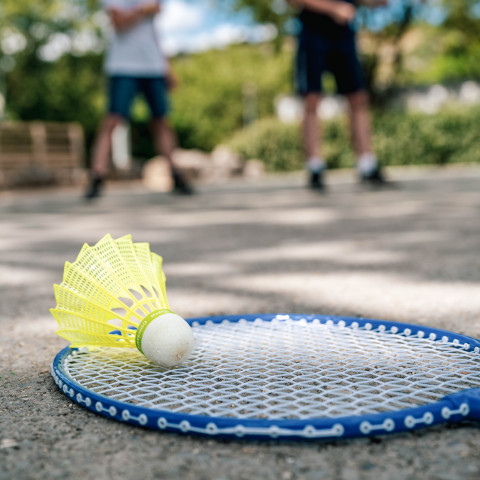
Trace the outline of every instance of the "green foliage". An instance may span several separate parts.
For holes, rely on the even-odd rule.
[[[42,58],[42,50],[54,36],[60,34],[71,40],[80,32],[86,31],[94,33],[100,43],[100,31],[92,20],[92,14],[96,8],[96,0],[6,0],[2,0],[0,7],[0,37],[7,38],[14,36],[23,47],[9,51],[2,51],[3,42],[0,46],[0,89],[5,88],[7,101],[6,118],[13,120],[78,121],[83,125],[89,144],[104,110],[104,80],[102,72],[102,57],[97,53],[65,54],[53,63]]]
[[[471,163],[479,161],[480,140],[476,127],[480,121],[480,108],[466,110],[447,110],[435,115],[398,113],[378,115],[374,115],[374,143],[377,154],[381,162],[386,165],[440,164],[455,163]],[[303,157],[300,139],[300,129],[298,125],[284,124],[275,118],[260,121],[237,133],[230,142],[230,146],[246,158],[255,158],[263,161],[268,171],[282,171],[297,170],[303,168]],[[349,142],[348,126],[342,118],[324,122],[324,154],[330,168],[352,167],[353,157]]]
[[[287,45],[283,51],[276,52],[270,43],[259,45],[236,45],[223,50],[214,50],[173,59],[174,69],[179,80],[179,87],[173,91],[171,120],[178,136],[180,145],[185,148],[197,148],[209,151],[228,138],[248,120],[273,115],[275,96],[291,91],[292,52]],[[54,63],[42,60],[37,54],[40,44],[15,54],[15,68],[6,74],[7,114],[9,119],[71,121],[78,121],[84,126],[89,147],[105,108],[105,79],[102,69],[102,56],[98,54],[75,55],[67,53]],[[133,143],[135,156],[147,158],[154,153],[148,123],[149,112],[144,102],[138,101],[133,108],[132,133],[137,143]],[[251,119],[244,118],[249,111]]]
[[[290,92],[292,87],[292,46],[287,42],[281,51],[276,51],[271,43],[256,45],[245,44],[233,45],[223,50],[213,50],[172,59],[173,69],[179,80],[179,85],[172,93],[171,121],[177,135],[180,146],[184,148],[193,148],[210,151],[217,145],[227,140],[248,121],[272,116],[274,112],[274,102],[277,95]],[[132,133],[132,143],[134,156],[147,158],[153,154],[150,132],[148,126],[148,111],[143,102],[138,102],[133,110]]]
[[[71,121],[79,122],[83,125],[88,139],[92,138],[104,111],[104,77],[98,73],[102,68],[102,59],[97,55],[79,57],[64,55],[54,66],[29,55],[17,58],[17,66],[8,76],[7,90],[8,96],[9,119],[17,120]],[[35,75],[24,75],[31,69],[35,69]]]
[[[475,131],[480,118],[480,109],[474,108],[463,110],[446,110],[434,115],[420,114],[406,114],[384,115],[374,120],[375,142],[379,158],[388,165],[431,164],[464,163],[478,162],[478,153],[480,146],[480,138]]]
[[[261,45],[234,45],[225,50],[217,50],[176,58],[173,63],[175,72],[180,81],[180,86],[172,93],[173,107],[171,118],[181,145],[187,148],[200,148],[208,151],[223,141],[244,124],[246,113],[252,112],[250,116],[262,118],[273,114],[275,96],[291,91],[291,54],[287,50],[276,54],[271,44],[266,43]]]
[[[249,159],[254,158],[263,161],[268,171],[288,171],[297,170],[302,167],[301,144],[299,130],[291,125],[282,123],[274,118],[260,120],[240,131],[235,135],[230,143],[231,148],[241,154],[244,158]]]
[[[284,38],[292,13],[281,0],[210,0],[225,9],[249,9],[256,20],[274,25],[281,35],[273,42],[257,45],[245,44],[176,58],[172,60],[180,85],[172,94],[172,121],[182,147],[209,150],[224,142],[247,123],[256,118],[260,120],[234,138],[240,148],[264,159],[270,169],[290,169],[302,164],[298,128],[279,126],[272,120],[275,97],[292,91],[294,45],[290,38]],[[101,50],[104,40],[92,13],[98,10],[98,0],[0,0],[0,38],[17,35],[25,45],[14,51],[3,51],[5,42],[0,42],[0,89],[5,85],[7,96],[7,119],[70,121],[78,121],[83,125],[89,146],[105,108],[105,78],[101,68],[102,58],[100,53],[73,52],[65,54],[53,62],[46,61],[41,52],[54,35],[61,34],[72,40],[80,32],[94,32]],[[444,0],[448,18],[439,29],[430,28],[422,58],[423,66],[420,71],[403,77],[402,85],[480,78],[480,43],[478,39],[480,20],[468,13],[477,0]],[[388,116],[376,121],[375,139],[379,153],[390,162],[408,163],[414,157],[431,163],[450,161],[454,150],[456,158],[471,158],[472,152],[466,147],[462,150],[458,141],[463,131],[468,146],[476,145],[472,129],[461,115],[452,113],[448,132],[437,120],[425,118],[421,121],[409,116]],[[347,127],[342,120],[325,124],[325,153],[333,167],[352,165]],[[134,107],[132,127],[134,154],[141,157],[151,156],[153,152],[148,124],[148,114],[144,104],[140,103]],[[399,0],[396,7],[398,24],[371,34],[376,40],[374,54],[381,51],[383,45],[400,37],[412,21],[409,6],[419,2]],[[378,60],[373,54],[367,76],[370,83],[374,84]],[[362,10],[364,25],[374,22],[374,14]],[[394,133],[398,130],[405,133],[404,145]],[[392,147],[392,136],[396,138],[397,149]]]
[[[446,15],[444,20],[438,27],[434,28],[423,24],[416,34],[423,35],[422,45],[411,55],[423,64],[421,68],[406,75],[406,84],[428,84],[440,82],[445,83],[451,83],[467,80],[480,80],[480,45],[478,33],[480,29],[480,19],[478,15],[473,13],[473,8],[478,6],[478,0],[443,0],[442,5]]]
[[[246,159],[256,158],[262,161],[268,171],[290,171],[302,169],[304,158],[302,150],[300,125],[285,124],[274,118],[267,118],[259,121],[236,133],[229,143],[230,147],[239,153]],[[347,125],[344,120],[337,120],[325,122],[323,126],[324,141],[324,153],[330,168],[338,168],[347,167],[352,164],[352,157],[349,145],[349,137]]]

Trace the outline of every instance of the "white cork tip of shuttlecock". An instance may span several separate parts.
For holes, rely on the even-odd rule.
[[[165,367],[173,367],[180,364],[189,357],[194,345],[194,339],[192,330],[189,324],[180,316],[172,312],[165,310],[150,315],[141,323],[137,332],[137,348],[153,363]]]

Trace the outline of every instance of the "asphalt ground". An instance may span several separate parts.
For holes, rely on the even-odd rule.
[[[196,196],[186,197],[149,192],[139,183],[109,185],[104,197],[93,203],[83,202],[80,190],[67,189],[0,192],[0,479],[178,479],[343,479],[480,479],[480,424],[473,422],[438,426],[414,432],[331,442],[270,442],[222,440],[151,431],[103,418],[73,403],[61,393],[50,375],[50,363],[67,342],[54,334],[56,323],[48,311],[55,303],[52,285],[61,281],[64,262],[74,260],[83,243],[95,244],[106,232],[116,237],[131,233],[135,242],[150,242],[152,250],[163,256],[170,306],[185,317],[210,315],[287,312],[362,316],[438,327],[480,338],[480,168],[470,167],[390,169],[388,175],[397,182],[397,188],[374,192],[357,186],[350,171],[330,173],[328,193],[318,194],[305,189],[302,174],[268,176],[261,179],[199,185]]]

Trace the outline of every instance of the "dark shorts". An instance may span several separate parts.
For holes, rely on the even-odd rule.
[[[310,30],[304,28],[298,38],[298,48],[296,60],[296,69],[295,80],[297,93],[304,95],[309,93],[322,91],[322,76],[325,71],[331,72],[335,79],[338,93],[347,94],[356,92],[365,88],[361,66],[358,58],[354,33],[339,39],[331,39]]]
[[[168,92],[165,77],[149,77],[119,76],[109,76],[109,113],[117,114],[125,118],[129,117],[133,99],[138,93],[142,93],[148,104],[153,118],[162,118],[166,116],[169,110]]]

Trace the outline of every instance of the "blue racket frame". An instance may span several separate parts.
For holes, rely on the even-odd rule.
[[[213,437],[223,437],[268,440],[274,439],[293,440],[331,440],[410,431],[445,423],[457,423],[467,419],[476,421],[480,420],[480,388],[473,388],[443,397],[440,401],[413,408],[367,415],[326,418],[294,419],[250,419],[179,414],[171,411],[141,407],[128,403],[117,401],[84,388],[66,375],[62,366],[64,359],[72,353],[72,348],[66,347],[56,355],[51,368],[52,375],[57,385],[65,395],[80,405],[94,412],[115,420],[155,430]],[[428,338],[434,340],[440,338],[457,348],[480,353],[480,341],[471,337],[440,329],[404,323],[353,317],[318,315],[286,314],[293,320],[320,321],[320,323],[332,322],[336,325],[342,322],[347,327],[355,323],[360,327],[370,326],[372,330],[381,327],[387,327],[397,332],[408,331],[409,336],[422,332]],[[282,314],[251,314],[245,315],[203,317],[187,319],[188,324],[220,323],[224,321],[235,322],[242,320],[252,322],[259,318],[268,322]]]

